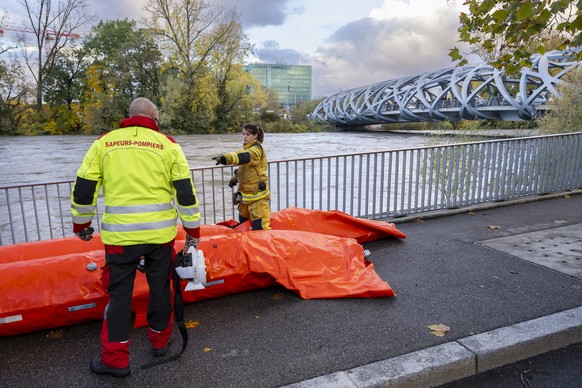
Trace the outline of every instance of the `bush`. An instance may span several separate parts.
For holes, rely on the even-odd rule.
[[[556,88],[561,95],[561,98],[550,97],[548,104],[548,112],[536,121],[541,133],[550,134],[573,132],[582,131],[582,67],[578,68],[565,75],[562,79],[564,82]]]

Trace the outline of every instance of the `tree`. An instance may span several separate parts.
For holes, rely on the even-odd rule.
[[[98,134],[106,132],[114,128],[117,117],[112,111],[111,106],[112,97],[106,88],[106,84],[102,79],[103,70],[101,65],[93,64],[88,67],[86,78],[86,83],[82,99],[83,133],[88,134]]]
[[[126,81],[128,90],[132,92],[132,99],[141,96],[148,98],[155,103],[159,105],[160,97],[160,80],[162,61],[162,54],[153,38],[153,35],[147,30],[138,29],[135,34],[130,36],[119,57],[123,65],[119,68],[128,76]]]
[[[558,40],[551,45],[563,50],[582,46],[582,0],[550,0],[528,1],[502,0],[464,0],[463,4],[468,7],[469,13],[462,12],[459,17],[461,24],[458,30],[460,37],[460,41],[474,45],[480,42],[485,52],[496,57],[489,63],[498,68],[504,68],[509,74],[523,67],[527,67],[531,64],[529,60],[532,55],[536,53],[542,54],[555,47],[548,47],[543,38],[551,36]],[[459,65],[467,64],[467,59],[463,57],[458,48],[453,48],[450,53],[452,60],[460,60]],[[577,51],[577,57],[582,60],[582,51]],[[531,45],[532,40],[540,43],[536,45]]]
[[[43,109],[45,124],[43,128],[43,133],[54,134],[63,134],[78,133],[82,126],[80,114],[80,103],[84,90],[86,74],[88,63],[86,52],[83,48],[75,46],[65,48],[56,59],[53,65],[45,75],[44,82],[45,86],[43,94],[45,103]]]
[[[24,60],[36,83],[36,94],[37,110],[41,110],[43,100],[44,76],[51,71],[61,51],[73,42],[72,40],[79,37],[75,32],[91,19],[86,14],[88,4],[86,0],[19,0],[24,9],[29,22],[30,32],[36,38],[32,46],[28,46],[28,35],[23,32],[20,37],[24,55]],[[30,47],[34,47],[32,53]]]
[[[81,99],[87,67],[86,51],[76,47],[71,47],[63,50],[50,69],[45,75],[45,81],[44,100],[54,105],[66,105],[69,109],[74,101],[78,102]]]
[[[548,103],[548,112],[538,120],[538,127],[542,133],[549,133],[547,134],[570,132],[577,132],[582,130],[582,67],[579,67],[565,75],[562,79],[563,83],[556,87],[561,96],[560,98],[556,98],[552,97]]]
[[[233,12],[225,12],[221,7],[215,6],[204,0],[148,0],[145,9],[148,15],[144,22],[150,30],[156,32],[162,50],[167,60],[163,68],[164,80],[167,84],[179,85],[181,94],[171,93],[171,97],[162,102],[162,113],[171,117],[161,119],[173,128],[187,132],[214,132],[218,114],[223,118],[236,103],[232,104],[228,91],[229,83],[233,78],[240,53],[245,47],[237,15]],[[229,53],[226,47],[235,51]],[[166,84],[163,90],[170,90]]]
[[[249,83],[248,74],[243,71],[243,67],[245,58],[252,48],[237,19],[236,14],[228,17],[227,21],[218,26],[214,33],[223,37],[215,44],[208,61],[208,67],[214,78],[217,92],[218,104],[215,109],[215,121],[212,126],[219,133],[227,132],[231,129],[240,127],[244,116],[251,111],[252,100],[248,90]]]
[[[25,113],[30,106],[27,102],[31,96],[32,87],[26,81],[24,74],[24,70],[21,63],[15,59],[9,62],[0,59],[0,134],[5,135],[16,135],[22,119]]]
[[[127,115],[127,108],[132,100],[139,96],[148,98],[158,105],[160,101],[160,78],[161,54],[152,36],[148,31],[136,28],[136,22],[127,20],[102,21],[92,29],[85,42],[84,48],[86,57],[91,59],[90,68],[87,77],[87,91],[83,97],[83,113],[87,121],[85,131],[89,133],[99,133],[115,128],[118,121]]]
[[[212,40],[201,48],[198,44],[201,38],[211,35],[213,28],[219,20],[222,13],[222,8],[214,8],[204,0],[147,0],[145,10],[150,17],[145,18],[146,26],[158,35],[163,52],[167,53],[169,67],[177,70],[185,77],[188,84],[194,86],[198,73],[203,71],[206,59],[213,47]]]
[[[135,22],[126,20],[101,21],[92,30],[85,43],[85,48],[95,64],[101,65],[110,87],[115,87],[117,95],[127,95],[129,101],[139,96],[145,97],[157,103],[159,99],[159,80],[161,53],[150,31],[138,29]]]

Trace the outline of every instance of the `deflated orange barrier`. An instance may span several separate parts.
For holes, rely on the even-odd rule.
[[[397,229],[394,224],[380,221],[357,218],[339,211],[322,211],[299,208],[288,208],[274,213],[271,218],[271,227],[275,230],[293,230],[308,231],[341,237],[348,237],[356,239],[361,244],[390,236],[401,238],[405,238],[407,236]],[[234,229],[241,232],[250,230],[251,222],[247,221]]]
[[[278,284],[296,293],[305,299],[326,298],[383,297],[395,295],[390,286],[376,275],[373,264],[365,260],[362,246],[353,239],[300,231],[283,231],[273,230],[208,237],[202,240],[198,248],[203,251],[206,259],[207,282],[224,281],[200,291],[185,293],[184,300],[195,301]]]
[[[188,303],[271,286],[278,284],[296,293],[305,299],[322,298],[388,297],[395,295],[390,286],[377,275],[372,264],[365,259],[363,249],[359,243],[390,236],[402,238],[407,237],[391,224],[375,221],[363,220],[338,212],[325,212],[294,208],[274,213],[272,219],[273,230],[245,232],[245,226],[203,225],[201,232],[202,238],[198,248],[204,252],[208,284],[215,284],[198,291],[184,291],[186,282],[182,282],[184,303]],[[102,318],[108,298],[101,284],[101,268],[106,264],[99,234],[90,242],[83,242],[74,237],[0,247],[0,336],[12,335],[69,325]],[[138,327],[144,324],[148,298],[148,287],[144,274],[137,272],[132,303]],[[180,227],[176,243],[177,250],[183,246],[185,235]]]

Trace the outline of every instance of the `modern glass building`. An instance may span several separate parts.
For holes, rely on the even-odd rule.
[[[275,90],[279,98],[280,108],[289,111],[289,109],[306,101],[312,100],[312,70],[311,66],[303,65],[289,65],[284,63],[270,64],[265,64],[258,63],[245,65],[244,70],[261,82],[264,87]]]

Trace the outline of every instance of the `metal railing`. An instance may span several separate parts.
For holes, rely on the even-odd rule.
[[[272,211],[293,207],[324,210],[338,210],[361,218],[378,219],[389,219],[413,214],[582,188],[582,132],[576,133],[467,143],[332,156],[272,161],[268,165]],[[0,245],[4,245],[71,236],[70,194],[73,182],[68,181],[18,186],[0,187]],[[201,203],[202,223],[211,224],[237,218],[236,209],[231,200],[232,191],[228,186],[234,167],[217,166],[192,169],[192,176]],[[98,199],[98,214],[93,223],[99,230],[100,212],[103,207],[102,197]]]

